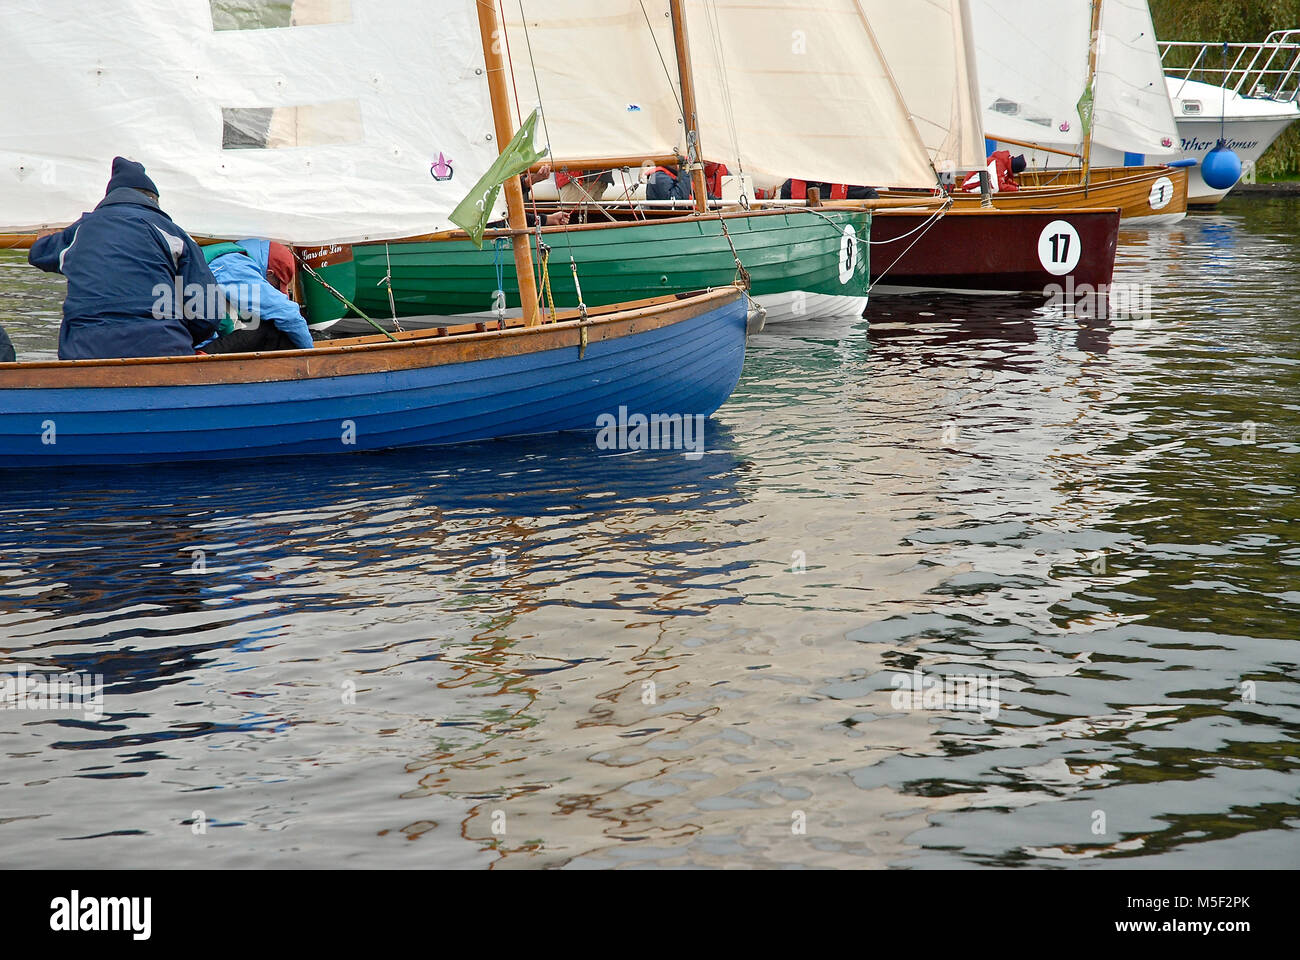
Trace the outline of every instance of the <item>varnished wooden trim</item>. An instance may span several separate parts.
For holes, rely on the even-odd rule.
[[[945,213],[944,217],[1059,217],[1082,218],[1094,217],[1101,218],[1114,216],[1121,212],[1118,207],[1091,207],[1081,208],[1075,207],[1043,208],[984,208],[977,203],[972,206],[954,206]],[[932,216],[935,211],[923,208],[881,210],[876,214],[877,218]]]
[[[678,324],[733,302],[743,295],[738,287],[726,287],[688,296],[658,298],[604,311],[593,310],[587,323],[569,312],[568,318],[529,328],[515,321],[504,330],[478,331],[475,325],[407,332],[394,341],[380,336],[351,338],[308,350],[181,357],[0,363],[0,389],[89,388],[202,385],[294,381],[425,368],[541,352],[568,347],[578,349],[584,326],[589,344]]]
[[[1187,212],[1188,169],[1161,167],[1104,168],[1094,167],[1091,172],[1091,183],[1084,187],[1079,171],[1065,171],[1050,176],[1041,172],[1022,180],[1023,189],[1014,193],[1000,193],[994,199],[995,205],[1006,209],[1039,206],[1046,202],[1119,207],[1125,218],[1174,215]],[[1166,206],[1158,210],[1152,209],[1149,202],[1151,187],[1160,177],[1167,177],[1174,185],[1174,195]],[[970,205],[979,203],[979,196],[961,197],[960,203]]]
[[[1036,151],[1078,159],[1082,160],[1082,154],[1045,146],[1040,144],[1007,137],[989,135],[988,139],[1000,144],[1006,144],[1030,149]]]
[[[627,156],[603,158],[547,159],[533,165],[530,170],[534,172],[538,171],[543,167],[548,167],[554,172],[589,172],[611,170],[626,168],[641,168],[648,163],[652,166],[669,166],[684,162],[684,158],[674,154]]]
[[[1092,183],[1084,188],[1079,170],[1029,171],[1020,175],[1022,190],[998,193],[993,198],[994,209],[1007,212],[1018,210],[1029,212],[1045,210],[1067,211],[1094,208],[1118,208],[1125,218],[1175,215],[1187,211],[1188,169],[1160,166],[1138,167],[1094,167],[1091,172]],[[1174,196],[1164,208],[1154,211],[1149,204],[1150,188],[1161,177],[1167,177],[1174,183]],[[956,191],[953,195],[954,205],[949,214],[983,209],[980,194]],[[1036,187],[1035,181],[1050,178],[1050,182]]]

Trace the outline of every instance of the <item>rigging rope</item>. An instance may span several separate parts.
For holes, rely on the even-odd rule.
[[[514,95],[516,115],[522,123],[523,117],[517,85],[517,78],[514,70],[509,38],[509,32],[506,28],[506,23],[504,7],[504,0],[500,0],[499,8],[500,12],[499,23],[504,42],[506,58],[510,74],[512,91]],[[539,216],[536,202],[532,195],[531,184],[528,193],[529,202],[532,206],[535,219]],[[549,155],[549,132],[545,130],[545,114],[543,110],[542,117],[544,128],[544,134],[548,140],[547,149]],[[523,21],[522,0],[520,0],[520,14]],[[534,82],[536,87],[536,72],[534,67]],[[531,64],[531,48],[529,52]]]
[[[541,264],[542,264],[543,287],[549,319],[553,323],[556,319],[556,310],[551,285],[549,270],[549,261],[551,250],[550,245],[542,244]]]
[[[391,341],[398,341],[395,336],[362,311],[343,294],[326,281],[312,266],[295,251],[295,258],[300,266],[330,294],[340,301],[343,305],[367,322]]]
[[[542,98],[527,18],[524,9],[523,0],[518,0],[520,19],[525,38],[531,72],[538,98],[538,108],[540,112],[546,144],[546,151],[554,175],[556,171],[556,163],[552,146],[546,110]],[[562,224],[562,231],[574,270],[576,285],[576,263],[573,256],[573,247],[569,229],[569,223]],[[539,251],[545,245],[542,236],[542,218],[530,191],[530,197],[533,201]],[[509,51],[508,31],[504,30],[504,11],[502,18],[503,30],[506,35],[506,46],[507,56],[513,79],[514,73],[513,63]],[[546,279],[547,296],[549,297],[549,273]],[[519,111],[517,91],[516,87],[516,110]],[[554,307],[552,298],[552,319],[554,319]]]
[[[916,233],[927,229],[931,222],[942,218],[955,202],[950,199],[925,221],[919,226],[906,234],[886,240],[878,241],[868,241],[871,246],[884,246],[904,240]]]
[[[496,287],[493,294],[493,306],[497,316],[499,327],[503,329],[505,325],[506,306],[507,302],[504,290],[504,261],[503,251],[510,238],[504,237],[497,237],[494,241],[494,265],[496,281]]]
[[[386,265],[387,271],[385,276],[375,285],[382,285],[386,286],[392,321],[395,329],[399,332],[404,332],[397,315],[392,284],[392,272],[389,245],[386,241],[385,246]]]
[[[882,271],[878,273],[874,281],[870,282],[868,288],[868,295],[882,281],[889,271],[893,269],[922,238],[926,233],[946,215],[952,204],[951,198],[946,204],[914,230],[894,240],[902,240],[914,233],[918,234],[909,246]],[[894,241],[871,241],[870,245],[883,245]]]
[[[1229,78],[1227,76],[1227,63],[1229,52],[1229,45],[1227,41],[1224,41],[1222,50],[1223,56],[1223,67],[1225,76],[1224,85],[1222,89],[1221,105],[1220,142],[1225,141],[1226,111],[1226,107],[1227,83]]]
[[[578,307],[582,321],[585,322],[588,320],[588,313],[581,290],[576,262],[571,255],[570,260],[571,269],[578,301]]]
[[[750,274],[743,264],[727,227],[725,218],[719,210],[717,218],[722,230],[723,235],[727,241],[737,268],[737,281],[747,292],[751,287],[752,283]]]
[[[744,169],[740,146],[733,101],[728,80],[730,74],[727,68],[725,50],[718,25],[718,17],[716,0],[710,0],[705,6],[706,17],[719,74],[722,79],[721,88],[723,112],[742,185],[739,201],[742,208],[749,209],[749,199],[744,192]]]
[[[585,176],[572,173],[568,174],[570,181],[577,184],[583,195],[583,199],[578,201],[578,207],[583,215],[583,222],[587,221],[586,215],[589,208],[593,208],[610,222],[618,222],[599,202],[599,198],[595,197],[587,187],[584,181],[595,179],[598,182],[604,171],[598,171],[594,173],[588,171]]]
[[[703,165],[703,157],[699,153],[697,145],[690,142],[689,131],[690,124],[685,115],[684,105],[666,62],[656,34],[645,7],[644,0],[638,0],[648,30],[664,71],[688,141],[687,146],[688,156],[694,150],[694,161]],[[717,211],[717,216],[723,235],[727,241],[737,268],[737,282],[741,283],[747,291],[750,287],[751,279],[749,273],[742,263],[721,211]]]
[[[619,175],[622,184],[623,194],[623,200],[627,201],[631,205],[632,215],[634,219],[646,220],[643,209],[636,205],[634,196],[636,187],[629,184],[627,177],[627,168],[620,168]]]
[[[658,56],[663,67],[668,84],[683,124],[684,131],[688,125],[685,115],[684,106],[659,44],[658,40],[645,7],[644,0],[639,0],[642,13]]]

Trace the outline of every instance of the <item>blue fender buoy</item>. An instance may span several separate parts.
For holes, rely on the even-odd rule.
[[[1210,151],[1201,164],[1202,177],[1207,185],[1216,190],[1227,190],[1234,186],[1241,177],[1242,163],[1239,156],[1226,146],[1226,142],[1221,138],[1214,149]]]

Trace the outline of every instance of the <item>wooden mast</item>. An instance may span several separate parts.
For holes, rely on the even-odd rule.
[[[495,6],[496,0],[477,0],[477,10],[497,142],[499,152],[504,151],[514,136],[506,77],[506,65],[502,54],[503,34]],[[515,232],[512,242],[517,278],[525,325],[534,326],[540,322],[537,287],[534,270],[520,178],[516,176],[506,180],[504,186],[507,202],[509,226]]]
[[[695,207],[698,212],[706,212],[708,208],[708,196],[703,164],[703,156],[698,129],[698,114],[683,3],[679,0],[670,0],[670,11],[680,83],[687,144],[688,171],[691,177]]]
[[[1091,102],[1091,116],[1087,125],[1082,157],[1082,182],[1086,193],[1090,180],[1090,161],[1093,131],[1095,124],[1095,88],[1100,38],[1101,0],[1091,0],[1091,25],[1088,81],[1086,90]]]

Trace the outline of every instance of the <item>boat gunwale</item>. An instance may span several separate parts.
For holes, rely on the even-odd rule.
[[[793,205],[769,208],[763,207],[724,209],[701,214],[692,212],[679,215],[667,210],[667,215],[640,219],[548,226],[516,231],[508,228],[484,230],[483,241],[505,238],[536,236],[539,231],[545,236],[561,236],[567,233],[697,222],[712,223],[721,220],[745,219],[838,210],[842,212],[875,212],[871,207],[841,207],[837,201],[817,207]],[[351,244],[353,248],[420,243],[470,241],[468,234],[460,230],[450,230],[392,240],[357,241]],[[601,208],[618,209],[618,202],[570,204],[554,201],[536,203],[539,209]],[[636,209],[635,205],[621,204],[628,210]],[[654,213],[651,208],[639,211],[645,214]],[[864,204],[873,202],[865,200],[857,202]],[[936,198],[937,206],[943,198]],[[919,201],[908,199],[913,205]]]
[[[1075,194],[1085,198],[1089,193],[1119,191],[1139,187],[1154,182],[1163,176],[1175,181],[1182,179],[1190,183],[1190,168],[1164,165],[1145,165],[1132,167],[1095,167],[1091,172],[1095,174],[1128,171],[1135,172],[1091,181],[1086,187],[1081,181],[1073,183],[1055,180],[1042,184],[1022,183],[1017,191],[996,196],[1001,199],[1023,205],[1038,199],[1050,199]],[[952,195],[959,205],[966,206],[981,202],[979,193],[957,192]],[[1065,168],[1058,170],[1025,171],[1035,178],[1050,176],[1057,178],[1068,173],[1079,173],[1077,169]],[[883,215],[891,210],[878,211]],[[1174,202],[1179,197],[1176,191]]]
[[[578,311],[564,311],[565,318],[529,327],[520,320],[507,320],[504,329],[480,330],[482,320],[393,334],[355,337],[314,348],[225,354],[66,360],[41,360],[0,363],[0,390],[34,390],[238,384],[296,381],[424,368],[564,348],[657,329],[688,320],[733,302],[746,292],[737,285],[632,302],[591,309],[585,320]],[[40,374],[57,371],[61,382],[52,383]],[[384,363],[395,355],[406,363]],[[357,360],[359,369],[348,369],[350,360]],[[413,354],[442,354],[416,358]]]
[[[1005,216],[1101,217],[1121,214],[1123,210],[1119,206],[1077,208],[1073,207],[1018,207],[1008,208],[973,206],[954,206],[942,213],[944,217],[967,217],[992,215]],[[923,208],[902,208],[880,211],[876,216],[883,217],[910,216],[933,216],[935,211]]]

